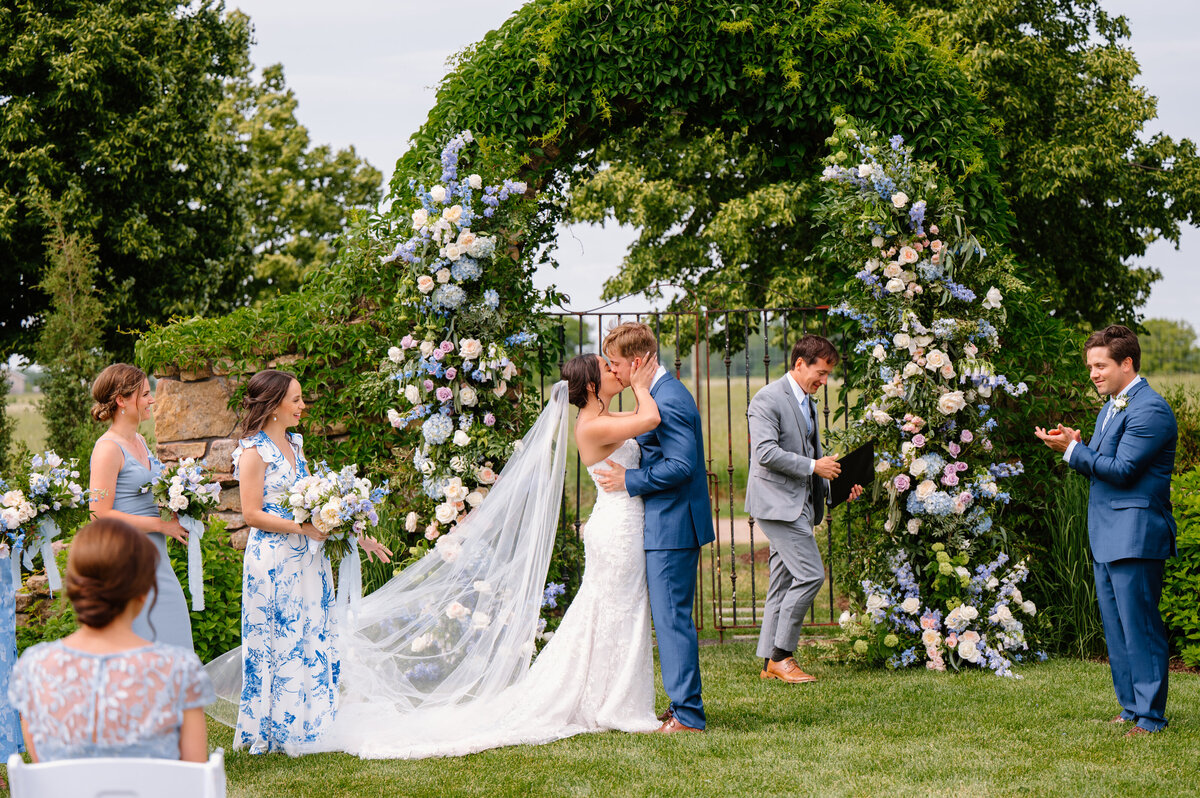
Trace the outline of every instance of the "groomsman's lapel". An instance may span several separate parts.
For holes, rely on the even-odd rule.
[[[793,387],[790,382],[791,378],[785,375],[782,381],[786,383],[783,387],[784,399],[787,404],[791,407],[793,416],[801,433],[802,436],[806,441],[809,433],[807,421],[801,411],[799,403],[796,398]]]

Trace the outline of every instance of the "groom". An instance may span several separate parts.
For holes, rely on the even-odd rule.
[[[1141,350],[1135,333],[1122,325],[1113,325],[1092,334],[1084,344],[1090,377],[1101,396],[1111,397],[1101,410],[1091,440],[1085,445],[1079,431],[1059,425],[1053,430],[1035,429],[1035,434],[1055,451],[1062,453],[1069,466],[1090,479],[1088,526],[1095,581],[1115,691],[1122,710],[1112,723],[1136,723],[1126,734],[1127,738],[1164,729],[1168,678],[1168,646],[1159,610],[1165,559],[1175,555],[1175,523],[1169,498],[1177,437],[1177,424],[1170,406],[1138,374]]]
[[[658,428],[637,438],[641,451],[640,468],[627,470],[609,458],[606,462],[610,470],[597,475],[605,491],[625,490],[632,496],[643,496],[645,511],[644,543],[648,588],[664,686],[671,702],[659,732],[702,731],[706,724],[701,694],[697,635],[692,616],[700,548],[714,540],[700,414],[691,393],[660,364],[650,389],[662,420]],[[630,371],[659,348],[652,331],[647,325],[630,321],[613,328],[603,341],[603,350],[620,383],[630,385]]]

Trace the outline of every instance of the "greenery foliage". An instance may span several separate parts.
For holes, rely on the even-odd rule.
[[[1132,259],[1145,253],[1149,244],[1159,238],[1178,243],[1181,225],[1200,222],[1200,163],[1194,143],[1146,130],[1157,114],[1155,98],[1137,82],[1139,73],[1126,18],[1108,14],[1101,0],[884,0],[934,41],[962,55],[958,63],[986,104],[1001,157],[995,166],[1014,221],[1006,243],[1021,267],[1019,276],[1047,295],[1058,317],[1097,328],[1119,321],[1132,325],[1160,273],[1151,266],[1135,265]]]
[[[1160,608],[1171,639],[1172,648],[1177,651],[1186,665],[1195,668],[1200,667],[1200,604],[1196,601],[1200,591],[1200,465],[1185,472],[1177,472],[1172,482],[1172,502],[1177,523],[1177,537],[1178,557],[1167,560],[1164,576],[1163,594]]]
[[[13,373],[5,364],[0,364],[0,477],[11,475],[10,467],[14,432],[16,425],[16,421],[8,411],[8,398],[13,388],[9,376]]]
[[[1064,481],[1058,488],[1048,510],[1050,539],[1044,555],[1045,567],[1035,571],[1040,595],[1044,597],[1043,614],[1049,617],[1046,645],[1053,651],[1082,658],[1105,656],[1106,646],[1095,586],[1088,531],[1089,484],[1077,476]]]
[[[1141,373],[1151,375],[1189,373],[1200,373],[1200,350],[1197,346],[1196,332],[1188,322],[1159,319],[1148,319],[1141,324],[1145,332],[1138,337],[1142,355],[1141,364]]]
[[[50,300],[50,311],[46,314],[35,352],[46,373],[42,386],[43,397],[39,408],[46,423],[48,447],[66,458],[76,458],[85,463],[89,462],[92,446],[103,430],[91,417],[91,382],[106,362],[101,347],[102,322],[105,310],[96,291],[97,247],[86,234],[68,230],[60,207],[44,202],[40,209],[49,221],[45,243],[48,254],[48,265],[39,287]]]

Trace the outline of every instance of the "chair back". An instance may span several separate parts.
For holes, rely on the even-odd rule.
[[[12,798],[226,798],[223,749],[217,749],[206,763],[197,763],[151,758],[93,758],[66,760],[27,765],[19,754],[11,754],[8,763],[8,776]]]

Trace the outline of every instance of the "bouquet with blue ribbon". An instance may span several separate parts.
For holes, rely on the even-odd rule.
[[[53,451],[47,451],[32,457],[23,485],[11,490],[5,484],[0,499],[0,528],[8,535],[0,555],[8,554],[13,572],[13,587],[20,587],[20,561],[28,569],[33,570],[35,557],[41,553],[50,591],[61,590],[62,584],[51,545],[64,526],[69,527],[85,518],[87,502],[84,489],[76,480],[80,477],[76,459],[64,460]]]
[[[220,484],[212,480],[205,464],[196,462],[194,458],[184,458],[174,465],[164,468],[157,478],[143,486],[143,492],[151,490],[160,510],[161,517],[166,521],[175,516],[188,533],[188,585],[192,600],[192,610],[205,610],[203,588],[203,567],[201,544],[207,516],[218,506],[221,488]]]

